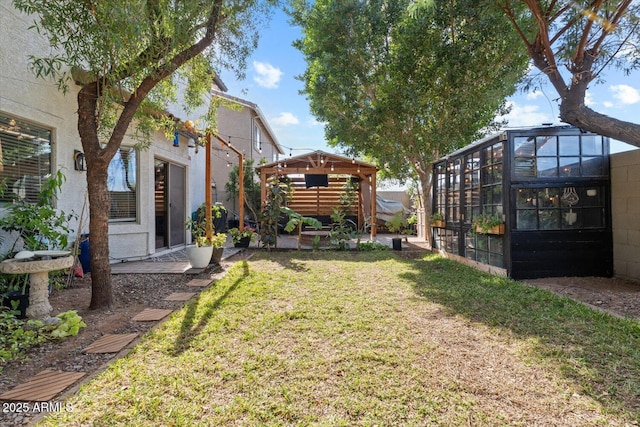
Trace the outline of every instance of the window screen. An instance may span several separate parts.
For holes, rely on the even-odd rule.
[[[115,155],[108,168],[108,188],[110,203],[110,213],[109,217],[111,221],[126,221],[131,222],[137,220],[137,157],[135,148],[126,148],[122,147]]]
[[[51,129],[22,121],[4,114],[0,113],[0,201],[5,203],[17,200],[25,200],[32,203],[36,203],[43,182],[47,181],[51,174]]]

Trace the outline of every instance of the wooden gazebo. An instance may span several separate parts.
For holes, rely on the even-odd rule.
[[[371,237],[376,236],[376,174],[378,170],[376,166],[358,160],[320,151],[310,153],[287,158],[257,167],[261,177],[261,203],[264,204],[266,199],[266,186],[271,176],[289,176],[294,187],[293,198],[290,202],[289,207],[298,213],[305,216],[324,217],[330,215],[333,207],[338,206],[340,194],[343,190],[346,180],[354,176],[359,181],[358,190],[357,215],[359,229],[364,223],[365,214],[371,217]]]

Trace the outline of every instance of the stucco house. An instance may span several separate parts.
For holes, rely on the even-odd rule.
[[[211,94],[222,101],[217,111],[218,124],[217,124],[218,134],[224,141],[228,142],[236,149],[242,153],[245,162],[252,161],[255,168],[261,163],[275,162],[284,152],[276,136],[258,105],[244,99],[238,98],[214,89]],[[229,173],[233,166],[238,166],[238,156],[222,144],[213,142],[212,147],[212,180],[213,201],[222,203],[228,210],[231,218],[239,209],[237,197],[225,191],[225,185],[229,180]],[[255,179],[259,179],[256,174]]]
[[[29,69],[28,56],[49,52],[48,41],[29,28],[33,19],[14,9],[10,0],[0,0],[0,35],[3,40],[12,40],[0,49],[0,125],[0,153],[3,157],[0,168],[0,180],[4,180],[12,196],[31,200],[37,196],[41,184],[51,175],[61,170],[66,178],[55,208],[67,212],[75,212],[78,216],[71,225],[78,235],[89,232],[88,206],[80,219],[87,197],[86,172],[82,170],[82,148],[77,129],[77,94],[80,86],[72,85],[66,96],[59,91],[53,82],[37,78]],[[109,167],[109,186],[111,202],[109,232],[111,261],[142,259],[164,251],[182,247],[189,238],[184,223],[194,209],[204,201],[207,186],[204,180],[205,150],[195,144],[188,134],[180,132],[170,139],[159,131],[148,149],[139,150],[130,130],[123,141],[122,146]],[[237,112],[238,116],[228,128],[223,127],[227,117],[222,110],[219,122],[225,136],[231,136],[234,143],[245,144],[249,158],[256,153],[252,148],[255,144],[254,135],[264,135],[264,141],[277,141],[256,105],[244,101],[248,113]],[[217,160],[212,167],[222,189],[229,170],[223,161],[224,151],[217,150]],[[0,245],[0,254],[6,253],[15,239],[5,238]],[[217,78],[211,85],[218,95],[227,88]],[[264,143],[263,154],[272,156],[272,143]],[[1,216],[10,198],[5,198],[0,205]],[[198,118],[174,115],[179,121]],[[223,201],[224,194],[217,197]]]

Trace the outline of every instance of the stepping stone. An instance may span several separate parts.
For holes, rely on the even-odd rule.
[[[64,372],[58,371],[46,370],[39,373],[27,381],[6,392],[0,396],[0,400],[19,401],[49,401],[69,386],[85,376],[85,372]]]
[[[194,296],[196,295],[196,293],[192,293],[186,292],[185,293],[175,292],[163,299],[166,301],[186,301],[190,299]]]
[[[173,311],[169,309],[157,309],[147,308],[142,311],[132,318],[133,321],[143,322],[154,321],[158,321],[162,319],[168,315]]]
[[[134,340],[139,335],[136,333],[132,333],[128,334],[107,334],[84,349],[85,353],[117,353]]]
[[[212,283],[212,280],[208,279],[193,279],[187,283],[187,286],[196,287],[205,287]]]

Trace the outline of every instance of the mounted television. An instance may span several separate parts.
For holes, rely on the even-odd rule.
[[[305,174],[305,180],[306,188],[317,187],[328,187],[328,174]]]

